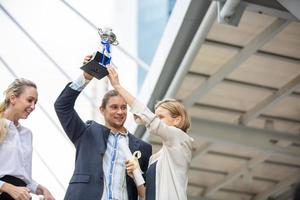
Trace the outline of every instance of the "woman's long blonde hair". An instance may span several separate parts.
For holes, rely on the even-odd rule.
[[[36,84],[29,80],[22,78],[18,78],[20,79],[15,79],[14,82],[9,85],[7,89],[3,93],[5,97],[4,101],[0,103],[0,143],[2,143],[6,137],[7,133],[6,124],[4,118],[3,120],[3,115],[6,109],[9,107],[10,103],[10,99],[11,95],[18,97],[24,92],[25,87],[33,87],[37,89],[37,88]]]
[[[158,109],[156,108],[161,107],[169,111],[172,117],[177,118],[175,117],[181,116],[182,119],[177,128],[178,128],[187,133],[190,128],[191,124],[191,121],[189,116],[186,110],[184,105],[178,100],[174,99],[163,99],[165,100],[158,101],[155,105],[155,109]]]

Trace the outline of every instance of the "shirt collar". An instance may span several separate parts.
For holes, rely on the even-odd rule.
[[[21,128],[21,123],[20,125],[19,121],[17,125],[14,124],[14,122],[9,120],[5,118],[3,118],[5,121],[6,126],[8,127],[12,127],[13,126],[17,128]]]
[[[118,134],[126,137],[126,135],[127,137],[129,133],[126,129],[126,132],[117,132],[113,133],[111,130],[110,133],[112,135],[117,135]]]

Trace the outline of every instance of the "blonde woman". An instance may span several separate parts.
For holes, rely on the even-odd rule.
[[[146,175],[146,188],[143,185],[138,188],[139,194],[142,197],[146,196],[146,200],[186,200],[187,198],[186,192],[188,180],[187,175],[188,169],[191,161],[192,149],[192,144],[193,140],[187,133],[190,126],[190,121],[183,104],[176,100],[168,99],[158,102],[155,106],[155,114],[150,111],[146,106],[141,103],[120,85],[116,70],[112,66],[108,66],[109,78],[111,84],[124,98],[131,108],[131,111],[134,115],[137,122],[145,125],[150,134],[156,135],[161,138],[163,145],[159,152],[151,156],[148,169]],[[127,161],[127,171],[130,175],[135,168],[135,164],[131,161]]]
[[[12,200],[10,199],[24,200],[31,199],[30,192],[40,195],[44,195],[45,200],[55,200],[51,194],[46,188],[32,180],[31,174],[32,166],[32,134],[29,129],[20,124],[19,119],[26,119],[34,109],[38,98],[37,87],[33,82],[25,79],[16,79],[7,89],[4,93],[5,97],[4,101],[0,104],[0,177],[0,200]]]

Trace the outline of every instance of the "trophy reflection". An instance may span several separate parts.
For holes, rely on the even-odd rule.
[[[98,28],[98,32],[100,36],[101,40],[102,49],[101,52],[98,51],[94,53],[94,54],[91,60],[87,63],[81,67],[81,69],[94,77],[98,79],[101,79],[107,75],[108,75],[108,72],[105,65],[110,64],[111,60],[111,45],[115,45],[115,46],[119,44],[115,35],[110,28],[106,28],[103,30]]]

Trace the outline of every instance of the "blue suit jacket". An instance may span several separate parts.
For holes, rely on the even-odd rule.
[[[104,178],[103,167],[103,157],[106,150],[108,137],[110,132],[110,129],[93,121],[89,121],[85,124],[78,115],[74,108],[75,101],[80,93],[77,91],[70,88],[68,84],[57,99],[54,106],[60,122],[67,135],[76,148],[75,170],[71,179],[64,199],[67,200],[101,200],[103,189]],[[129,140],[129,147],[132,152],[137,150],[141,151],[142,155],[139,161],[141,168],[145,175],[148,165],[149,159],[152,153],[152,149],[151,145],[137,138],[131,134],[128,134]],[[137,191],[135,183],[130,177],[126,175],[126,179],[128,195],[129,200],[137,200]]]

